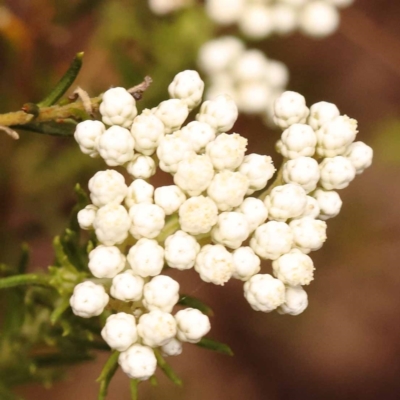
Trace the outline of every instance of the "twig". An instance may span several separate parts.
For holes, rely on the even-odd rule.
[[[0,125],[0,130],[4,131],[7,135],[9,135],[12,139],[17,140],[19,139],[19,136],[17,132],[10,128],[6,126],[2,125]]]
[[[129,94],[130,92],[135,99],[135,100],[139,100],[141,99],[144,92],[148,89],[152,82],[152,78],[149,76],[145,76],[144,81],[141,83],[129,89],[128,90]]]

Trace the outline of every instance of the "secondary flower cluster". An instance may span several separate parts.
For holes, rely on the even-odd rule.
[[[252,49],[246,50],[245,45],[240,39],[232,36],[225,36],[207,42],[200,48],[198,60],[199,67],[206,73],[209,83],[205,98],[212,98],[221,93],[227,93],[232,96],[240,112],[251,114],[261,114],[269,123],[272,119],[273,101],[284,91],[288,81],[289,75],[287,67],[281,62],[268,59],[261,50]]]
[[[206,0],[206,10],[210,18],[218,24],[223,25],[237,24],[242,33],[249,39],[262,39],[275,34],[285,35],[291,33],[297,29],[308,36],[317,37],[324,37],[333,33],[338,27],[340,18],[338,8],[343,8],[352,4],[353,0]]]
[[[83,229],[93,229],[100,244],[90,252],[88,266],[94,278],[77,285],[70,300],[74,314],[87,318],[101,314],[107,305],[117,312],[108,317],[101,335],[112,349],[120,351],[119,362],[123,370],[132,378],[147,379],[154,374],[157,363],[153,349],[160,348],[165,355],[180,355],[183,342],[196,343],[210,330],[209,318],[197,309],[189,308],[174,312],[179,299],[179,283],[162,273],[168,267],[180,270],[195,269],[203,281],[222,286],[232,278],[244,281],[244,295],[253,309],[268,312],[276,309],[279,313],[297,315],[308,306],[307,294],[302,287],[313,280],[313,263],[308,253],[321,247],[326,238],[326,219],[336,216],[341,206],[340,196],[333,190],[343,188],[372,161],[372,149],[360,142],[352,143],[356,135],[357,122],[340,114],[335,105],[322,102],[306,108],[304,96],[293,92],[285,92],[275,101],[274,120],[284,131],[277,147],[284,157],[284,163],[273,184],[266,188],[275,171],[270,156],[246,153],[247,139],[236,133],[225,133],[233,127],[238,115],[237,107],[230,96],[222,95],[202,103],[194,121],[184,124],[190,111],[200,105],[204,86],[196,71],[184,71],[176,75],[169,87],[170,98],[152,109],[145,109],[138,115],[134,98],[124,88],[113,88],[104,93],[100,109],[102,121],[85,121],[77,125],[75,137],[82,151],[92,157],[101,156],[108,166],[122,166],[133,179],[127,183],[123,174],[112,169],[97,172],[89,181],[91,204],[78,213],[78,222]],[[157,167],[172,175],[175,184],[156,188],[145,180],[155,174]],[[261,259],[272,260],[273,275],[261,272]]]

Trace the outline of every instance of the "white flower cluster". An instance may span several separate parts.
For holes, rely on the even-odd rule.
[[[338,28],[340,17],[338,9],[346,7],[352,4],[354,0],[206,0],[206,12],[213,21],[220,25],[226,26],[233,24],[237,24],[242,33],[248,38],[257,40],[265,38],[274,34],[285,35],[289,34],[297,29],[308,36],[317,37],[324,37],[333,33]]]
[[[125,310],[109,316],[102,332],[103,337],[110,347],[120,352],[119,361],[122,369],[132,378],[145,380],[153,375],[157,364],[153,349],[158,347],[165,355],[178,355],[182,349],[182,342],[197,343],[211,329],[208,317],[196,309],[189,308],[173,311],[179,300],[179,283],[162,273],[165,266],[180,270],[195,269],[203,281],[222,286],[232,278],[244,281],[244,295],[253,309],[268,312],[276,309],[279,313],[297,315],[308,306],[307,294],[302,287],[312,282],[314,267],[308,253],[320,248],[326,238],[326,220],[339,213],[341,202],[339,195],[333,190],[343,188],[372,162],[372,150],[360,141],[352,143],[357,132],[357,122],[340,114],[334,104],[318,103],[307,109],[303,96],[293,92],[284,92],[275,102],[274,121],[285,130],[277,147],[286,159],[272,190],[264,191],[275,170],[270,157],[253,153],[246,155],[247,139],[236,133],[228,133],[238,116],[237,106],[229,95],[222,95],[202,103],[193,121],[183,126],[190,110],[200,105],[204,86],[196,71],[183,71],[176,76],[169,87],[170,98],[151,110],[145,109],[138,116],[134,102],[122,88],[108,90],[104,95],[100,110],[104,123],[119,123],[107,128],[99,121],[86,121],[78,124],[75,137],[82,150],[89,155],[100,154],[107,164],[124,166],[134,179],[128,186],[122,174],[114,170],[99,171],[89,181],[91,203],[77,214],[81,229],[94,229],[99,245],[90,252],[88,266],[94,278],[77,285],[69,302],[74,313],[85,318],[100,315],[108,304],[112,310]],[[155,173],[156,166],[172,175],[175,184],[156,188],[145,180]],[[146,174],[134,175],[132,165],[140,158],[153,161]],[[261,259],[272,260],[273,275],[261,272]],[[259,199],[253,194],[263,190]],[[325,157],[319,164],[317,157]]]
[[[222,93],[227,93],[232,96],[240,112],[250,114],[260,114],[269,122],[272,118],[272,109],[274,101],[285,89],[289,78],[288,68],[282,63],[267,58],[262,51],[255,49],[246,49],[244,42],[234,36],[224,36],[205,43],[200,49],[198,59],[198,65],[205,73],[209,83],[205,98],[212,98]]]

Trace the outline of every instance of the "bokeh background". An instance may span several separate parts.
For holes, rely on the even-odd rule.
[[[340,216],[328,222],[328,239],[323,248],[312,255],[316,268],[315,280],[308,288],[310,304],[305,313],[296,317],[259,313],[252,311],[244,299],[240,282],[232,281],[222,288],[201,283],[195,273],[188,272],[178,276],[185,292],[199,297],[214,309],[211,336],[230,345],[235,353],[233,358],[212,353],[194,346],[186,346],[182,355],[169,361],[185,382],[183,388],[176,387],[159,375],[160,386],[153,388],[147,383],[140,386],[141,400],[178,400],[385,399],[400,399],[400,30],[400,3],[396,0],[357,0],[353,6],[343,11],[340,29],[334,36],[318,41],[296,34],[251,44],[264,50],[269,57],[285,62],[291,71],[289,88],[305,94],[308,104],[323,100],[336,103],[342,112],[359,120],[359,138],[375,149],[374,165],[340,193],[344,202]],[[27,101],[39,101],[57,81],[77,51],[85,51],[84,66],[77,83],[94,96],[111,86],[132,87],[149,74],[155,81],[139,107],[153,106],[167,97],[167,84],[180,69],[193,68],[198,46],[217,33],[237,33],[234,29],[218,31],[205,16],[200,6],[163,18],[152,16],[145,0],[10,0],[0,3],[0,113],[16,110]],[[3,133],[0,138],[0,259],[12,263],[18,256],[21,241],[28,242],[32,249],[31,269],[45,269],[52,261],[51,239],[65,227],[69,212],[74,203],[73,186],[78,181],[85,187],[89,178],[105,165],[81,154],[73,139],[49,137],[22,131],[20,141],[13,141]],[[17,389],[26,399],[77,400],[95,399],[98,387],[95,381],[107,356],[99,353],[97,361],[71,368],[66,379],[49,389],[33,386]],[[257,118],[241,117],[234,129],[250,139],[249,150],[271,154],[279,133],[266,128]],[[129,400],[128,379],[119,372],[111,385],[109,400]]]

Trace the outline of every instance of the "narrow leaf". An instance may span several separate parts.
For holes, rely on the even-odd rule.
[[[157,363],[160,368],[170,380],[174,383],[179,386],[182,386],[182,381],[176,374],[173,370],[171,366],[165,361],[160,352],[158,349],[153,349],[155,355],[157,360]]]
[[[53,246],[55,254],[55,257],[58,265],[61,266],[69,267],[74,269],[74,267],[70,261],[66,253],[65,252],[63,245],[59,236],[56,236],[53,241]]]
[[[24,274],[22,275],[17,275],[0,279],[0,289],[8,288],[25,285],[38,285],[51,287],[48,276],[44,275],[34,274]]]
[[[186,306],[200,310],[200,311],[209,316],[213,316],[214,314],[213,310],[208,306],[198,299],[187,295],[181,295],[180,299],[178,303],[180,305]]]
[[[29,258],[30,252],[29,246],[25,243],[21,245],[21,255],[20,259],[18,263],[17,270],[18,268],[18,273],[21,274],[25,273],[29,262]]]
[[[111,355],[105,364],[101,373],[97,380],[100,384],[99,394],[98,396],[98,400],[102,400],[106,399],[109,384],[110,384],[111,380],[116,372],[118,368],[118,362],[119,352],[115,351]]]
[[[12,129],[28,131],[46,135],[55,136],[69,137],[73,136],[74,132],[76,128],[76,124],[72,123],[62,122],[64,123],[53,121],[46,122],[33,122],[21,125],[14,125],[10,126]]]
[[[63,314],[69,307],[69,299],[62,299],[61,303],[54,309],[50,317],[50,320],[53,326],[56,323]]]
[[[45,99],[38,103],[38,107],[48,107],[56,103],[65,93],[70,87],[78,75],[82,66],[82,61],[84,53],[80,52],[81,53],[77,53],[69,68],[51,92]]]
[[[225,344],[206,337],[204,337],[199,341],[201,342],[196,343],[197,346],[210,350],[226,355],[233,356],[233,352],[229,346]]]

